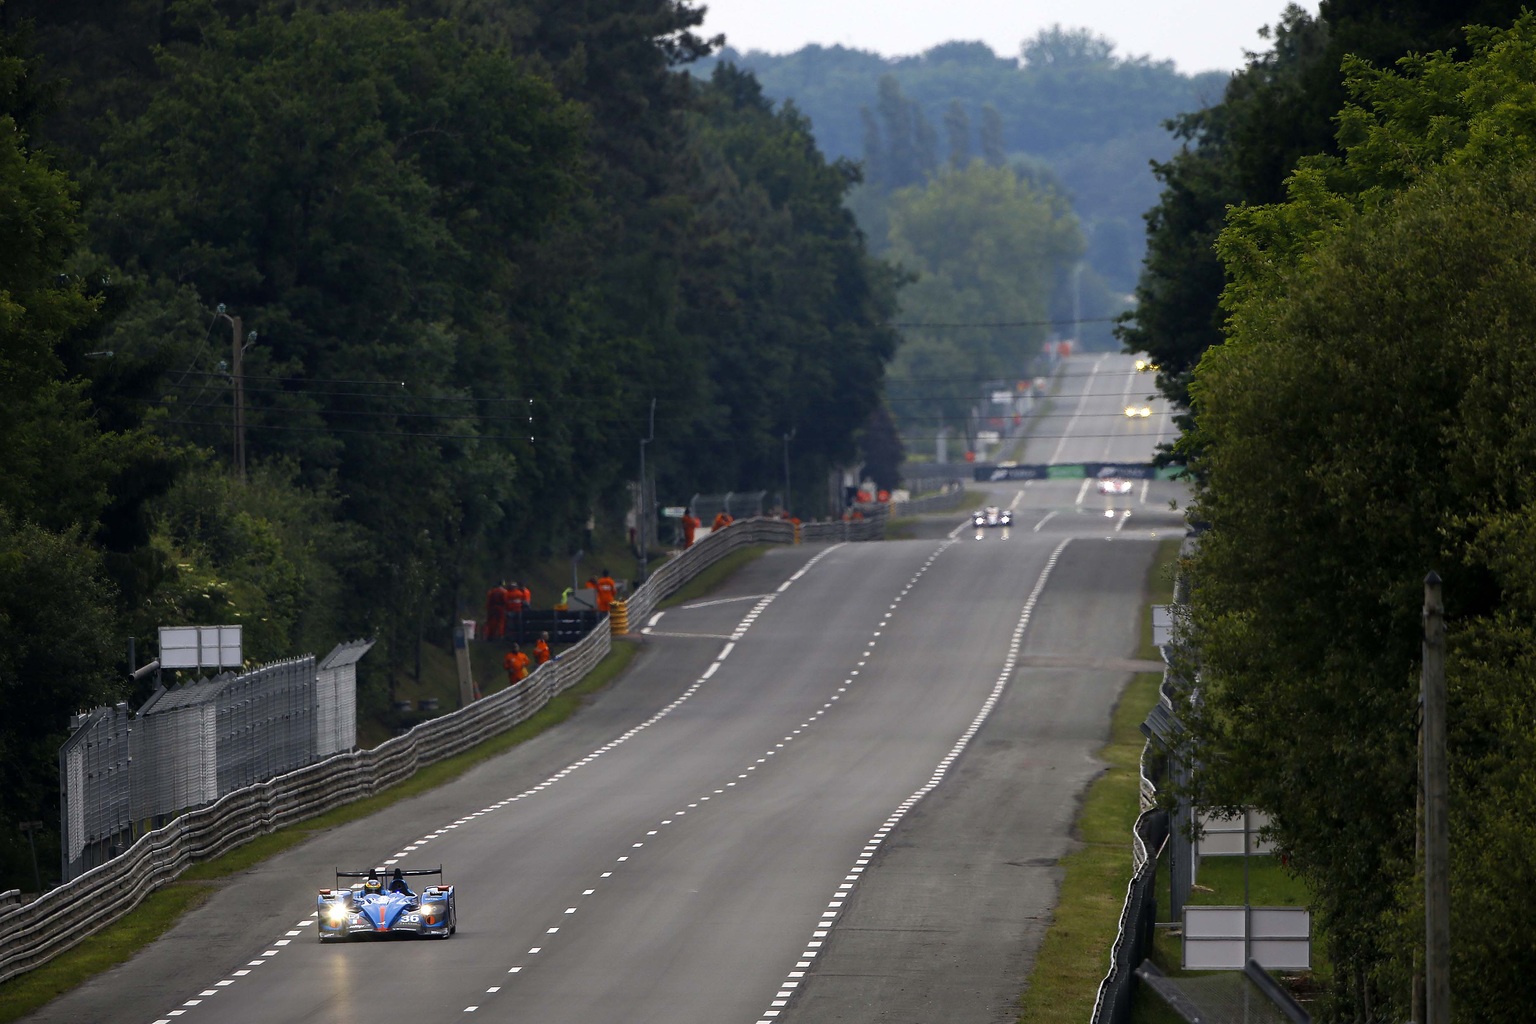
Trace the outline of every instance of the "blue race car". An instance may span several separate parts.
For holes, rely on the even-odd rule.
[[[365,936],[411,935],[447,938],[457,931],[455,887],[442,883],[442,868],[407,870],[396,867],[387,880],[376,870],[336,872],[337,884],[335,888],[320,889],[318,897],[318,935],[321,942]],[[437,876],[440,882],[415,892],[406,881],[407,876]],[[342,879],[363,879],[361,883],[347,884]]]

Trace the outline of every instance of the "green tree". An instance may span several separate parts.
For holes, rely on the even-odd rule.
[[[902,190],[891,198],[890,257],[916,276],[901,297],[902,319],[915,324],[1021,324],[1046,320],[1059,272],[1079,259],[1085,246],[1077,221],[1060,195],[1035,188],[1011,169],[975,162],[965,169],[942,172],[925,187]],[[1024,375],[1045,333],[1042,327],[977,327],[960,331],[949,327],[908,327],[893,367],[890,394],[894,415],[909,436],[931,438],[940,427],[963,427],[987,380],[1013,381]]]
[[[1339,119],[1342,157],[1307,160],[1289,180],[1287,203],[1237,210],[1218,244],[1227,274],[1228,339],[1202,356],[1190,388],[1198,426],[1188,446],[1201,479],[1194,513],[1211,524],[1192,563],[1200,687],[1194,714],[1201,800],[1230,808],[1250,802],[1273,812],[1275,839],[1310,885],[1335,969],[1335,1012],[1345,1018],[1406,1015],[1413,952],[1423,936],[1414,848],[1416,694],[1423,576],[1432,568],[1445,577],[1449,624],[1456,1013],[1469,1020],[1517,1021],[1536,995],[1515,945],[1517,894],[1529,883],[1536,814],[1525,792],[1533,707],[1526,676],[1536,610],[1529,377],[1536,365],[1528,339],[1536,319],[1533,215],[1536,157],[1526,137],[1528,68],[1536,55],[1536,19],[1526,14],[1509,31],[1473,30],[1467,61],[1443,52],[1402,62],[1396,72],[1349,65],[1350,104]]]
[[[1058,23],[1041,30],[1021,44],[1020,55],[1026,67],[1034,69],[1063,69],[1105,64],[1113,61],[1114,43],[1085,29],[1065,29]]]
[[[93,221],[110,257],[134,273],[192,283],[206,302],[224,302],[261,335],[247,356],[250,450],[255,459],[290,458],[311,487],[335,479],[345,515],[369,537],[369,554],[348,567],[346,629],[382,637],[384,666],[399,667],[410,655],[423,611],[442,591],[416,584],[461,545],[480,546],[508,512],[533,504],[515,469],[531,452],[506,403],[528,390],[514,383],[531,370],[557,382],[575,371],[559,352],[538,349],[511,327],[519,313],[505,301],[527,286],[520,265],[531,242],[562,218],[580,194],[582,113],[515,61],[462,43],[447,25],[422,26],[394,12],[261,14],[235,27],[204,6],[187,6],[180,15],[200,34],[197,47],[176,47],[162,57],[163,82],[142,116],[117,128],[103,154],[104,201]],[[179,417],[195,428],[211,418],[193,402]]]
[[[775,110],[753,77],[722,64],[701,94],[694,135],[703,170],[697,229],[698,255],[689,261],[683,283],[689,321],[697,321],[714,340],[706,363],[710,399],[689,429],[700,440],[695,448],[723,488],[741,489],[780,479],[785,434],[794,434],[791,452],[800,507],[816,509],[828,470],[854,460],[856,435],[877,407],[884,366],[897,341],[887,324],[895,305],[890,272],[868,259],[856,226],[842,201],[858,174],[846,161],[828,165],[815,146],[806,121],[790,104]]]
[[[1118,332],[1127,350],[1148,353],[1159,367],[1158,388],[1179,407],[1189,407],[1188,377],[1204,351],[1222,342],[1222,317],[1218,307],[1225,276],[1214,247],[1230,204],[1275,202],[1283,197],[1281,182],[1302,155],[1321,151],[1330,145],[1332,111],[1298,125],[1301,112],[1313,112],[1299,97],[1313,67],[1328,58],[1329,27],[1292,4],[1274,28],[1272,49],[1251,57],[1247,67],[1231,79],[1221,104],[1170,120],[1167,125],[1184,148],[1153,171],[1164,187],[1158,205],[1147,213],[1147,256],[1136,292],[1136,306]],[[1187,430],[1191,419],[1181,415],[1176,421]]]
[[[0,810],[0,885],[31,887],[31,864],[18,837],[18,822],[41,819],[48,828],[42,838],[44,864],[54,844],[51,825],[58,818],[57,751],[72,712],[121,697],[127,686],[112,674],[118,642],[117,595],[104,570],[101,543],[103,520],[131,488],[124,482],[137,460],[154,454],[154,442],[141,433],[101,431],[85,398],[85,383],[67,375],[61,353],[95,316],[97,302],[66,269],[80,239],[73,183],[33,148],[25,119],[37,112],[28,64],[17,55],[14,38],[0,39],[0,299],[0,511],[0,783],[8,796]]]
[[[964,107],[959,100],[954,100],[944,115],[944,122],[948,143],[948,163],[951,168],[962,169],[970,164],[972,157],[972,147],[970,123]]]
[[[1466,45],[1465,25],[1509,25],[1522,8],[1518,1],[1494,0],[1448,5],[1431,0],[1383,5],[1367,0],[1331,1],[1315,19],[1291,4],[1273,28],[1262,33],[1273,43],[1229,81],[1220,102],[1198,112],[1169,119],[1168,126],[1181,145],[1179,152],[1154,168],[1163,189],[1157,205],[1147,215],[1147,252],[1134,314],[1118,332],[1127,350],[1148,352],[1160,366],[1159,389],[1177,405],[1188,407],[1188,375],[1204,351],[1222,341],[1221,293],[1226,281],[1213,249],[1229,206],[1282,202],[1288,175],[1310,154],[1338,154],[1335,119],[1347,98],[1344,69],[1347,56],[1382,68],[1409,54]]]

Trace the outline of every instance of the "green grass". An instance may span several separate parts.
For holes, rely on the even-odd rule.
[[[29,1014],[88,979],[122,963],[170,929],[181,916],[206,901],[217,888],[213,884],[179,881],[153,893],[126,918],[87,941],[38,968],[0,985],[0,1024],[8,1024]]]
[[[1271,856],[1254,856],[1249,859],[1248,873],[1249,903],[1254,906],[1306,907],[1310,902],[1309,892],[1301,881],[1289,875],[1276,858]],[[1243,857],[1201,857],[1196,884],[1188,902],[1193,905],[1222,906],[1238,906],[1244,903]]]
[[[690,601],[701,599],[715,590],[737,571],[761,557],[769,549],[770,545],[756,545],[735,550],[696,575],[678,590],[657,605],[657,610],[671,608]]]
[[[215,859],[190,867],[177,882],[152,894],[133,913],[80,946],[19,977],[0,985],[0,1024],[8,1024],[36,1010],[54,998],[122,962],[166,932],[187,912],[205,901],[217,888],[217,882],[304,842],[317,833],[366,817],[395,803],[449,783],[477,765],[512,748],[568,719],[594,694],[607,687],[629,665],[637,648],[621,643],[579,683],[554,698],[537,713],[511,729],[453,757],[421,769],[406,780],[374,796],[336,808],[320,816],[259,837]]]
[[[1141,673],[1129,683],[1114,709],[1110,741],[1098,754],[1109,767],[1087,790],[1073,830],[1081,845],[1061,861],[1064,874],[1056,908],[1021,999],[1020,1021],[1034,1024],[1080,1024],[1090,1018],[1099,983],[1106,972],[1132,867],[1131,829],[1139,812],[1139,759],[1145,740],[1138,728],[1157,698],[1161,674]],[[1165,569],[1176,557],[1180,541],[1174,538],[1160,544],[1146,583],[1147,605],[1171,600],[1172,574]],[[1143,615],[1144,651],[1150,644],[1150,613]],[[1146,1017],[1150,1024],[1178,1018]]]

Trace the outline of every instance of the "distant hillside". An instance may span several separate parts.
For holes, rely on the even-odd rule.
[[[707,77],[716,63],[728,62],[753,72],[773,100],[790,100],[811,120],[818,143],[829,158],[864,159],[871,130],[879,131],[882,77],[891,75],[918,118],[916,137],[932,139],[939,163],[948,162],[956,144],[982,157],[989,122],[1009,160],[1035,168],[1054,180],[1071,199],[1090,237],[1090,262],[1117,290],[1130,291],[1142,250],[1142,215],[1157,203],[1158,189],[1147,164],[1170,157],[1177,145],[1161,124],[1168,118],[1219,102],[1227,73],[1182,74],[1169,62],[1115,55],[1113,43],[1084,31],[1054,28],[1023,43],[1020,57],[1001,57],[980,42],[948,42],[916,56],[888,60],[875,53],[841,47],[809,46],[787,56],[725,49],[693,70]]]

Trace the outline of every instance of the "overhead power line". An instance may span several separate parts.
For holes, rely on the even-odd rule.
[[[1109,317],[1085,317],[1076,319],[1056,320],[996,321],[949,322],[891,322],[889,326],[899,328],[930,328],[961,329],[965,328],[986,329],[999,328],[1071,326],[1084,323],[1117,322],[1121,319],[1117,316]]]

